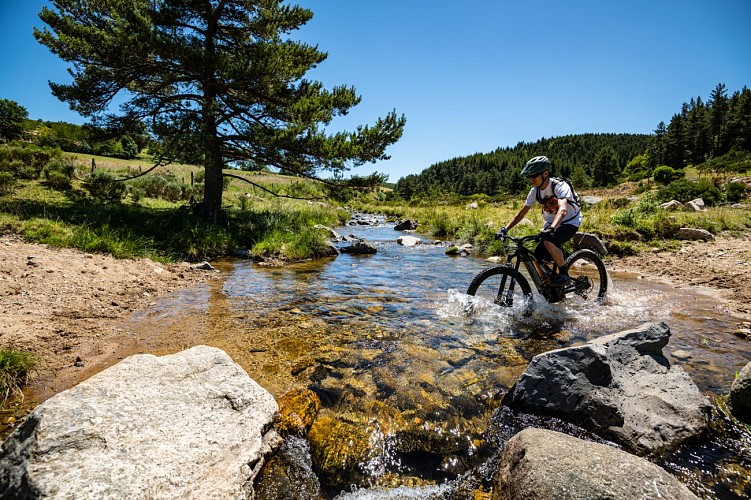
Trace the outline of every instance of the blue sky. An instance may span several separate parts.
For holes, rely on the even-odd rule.
[[[463,0],[299,0],[295,2],[314,11],[314,18],[291,37],[316,45],[330,57],[307,75],[329,86],[345,84],[354,86],[363,99],[360,105],[332,124],[336,130],[372,123],[393,109],[408,118],[403,138],[388,150],[391,160],[357,168],[352,172],[363,175],[376,171],[388,174],[391,181],[418,172],[439,161],[554,136],[591,132],[651,133],[660,121],[668,122],[686,100],[699,96],[706,100],[717,83],[725,83],[731,92],[751,84],[751,0]],[[29,117],[83,123],[83,119],[51,96],[47,81],[69,82],[65,64],[34,40],[31,28],[43,26],[37,15],[46,0],[0,0],[0,47],[5,47],[0,79],[0,98],[13,99],[28,109]]]

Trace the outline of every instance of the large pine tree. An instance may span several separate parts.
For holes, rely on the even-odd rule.
[[[305,72],[326,60],[327,54],[310,45],[291,40],[288,35],[311,19],[312,11],[277,0],[52,0],[53,9],[44,7],[39,17],[49,26],[35,31],[37,40],[71,65],[72,84],[50,83],[53,94],[86,117],[103,118],[115,98],[122,100],[121,115],[128,119],[143,119],[163,146],[166,160],[188,156],[201,159],[205,168],[205,194],[201,208],[203,213],[215,221],[221,212],[223,168],[232,163],[243,162],[275,167],[293,174],[315,178],[327,171],[336,175],[367,162],[388,158],[384,149],[400,139],[405,121],[393,111],[370,126],[362,126],[351,132],[329,133],[326,128],[335,116],[342,115],[361,101],[353,87],[339,86],[327,91],[321,83],[304,79]]]

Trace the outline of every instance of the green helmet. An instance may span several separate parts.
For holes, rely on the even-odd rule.
[[[552,171],[552,164],[549,159],[545,156],[538,156],[531,159],[526,163],[521,172],[521,176],[528,176],[534,174],[541,173],[547,170]]]

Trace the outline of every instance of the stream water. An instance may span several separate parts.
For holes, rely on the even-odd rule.
[[[184,344],[204,342],[224,348],[258,382],[277,397],[296,387],[310,388],[320,397],[323,406],[307,439],[291,438],[285,446],[286,463],[267,470],[258,487],[259,498],[307,498],[318,492],[325,498],[436,498],[453,495],[469,481],[481,490],[494,452],[524,422],[497,421],[500,400],[534,355],[653,321],[666,321],[673,333],[664,355],[685,369],[705,394],[726,394],[737,372],[751,359],[751,344],[732,335],[739,321],[717,307],[709,295],[615,274],[605,305],[546,304],[538,297],[535,313],[529,318],[492,306],[467,308],[470,298],[463,293],[474,275],[490,264],[480,259],[445,256],[444,248],[424,238],[424,244],[408,248],[395,243],[399,234],[390,225],[340,227],[340,233],[358,235],[375,245],[379,252],[366,256],[341,255],[335,259],[270,269],[243,260],[224,263],[221,288],[175,297],[132,319],[132,330],[156,351],[161,344],[157,338],[144,338],[145,331],[204,331],[202,339],[185,333]],[[751,442],[728,421],[718,415],[709,441],[673,454],[660,464],[677,476],[702,498],[745,498],[751,495]]]

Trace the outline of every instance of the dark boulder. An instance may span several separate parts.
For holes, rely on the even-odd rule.
[[[557,417],[577,424],[605,438],[619,442],[637,454],[656,455],[672,450],[685,440],[701,434],[707,429],[711,406],[684,370],[678,366],[672,366],[662,353],[670,335],[668,325],[648,323],[638,328],[601,337],[584,345],[551,351],[534,357],[519,379],[504,398],[503,403],[521,411]]]
[[[409,219],[402,221],[398,221],[393,230],[400,230],[398,231],[409,230],[414,230],[418,227],[418,223],[416,221]]]
[[[730,405],[732,414],[738,419],[746,423],[751,424],[751,361],[743,368],[734,381],[731,387],[729,398]]]

